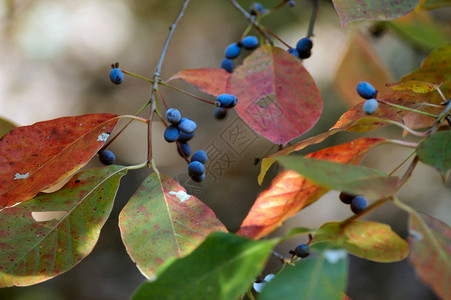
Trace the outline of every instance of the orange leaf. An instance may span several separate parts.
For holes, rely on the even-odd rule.
[[[267,189],[260,194],[241,226],[237,234],[250,238],[258,239],[270,233],[287,219],[295,214],[304,207],[313,203],[329,190],[315,184],[293,171],[285,170],[278,175]],[[384,142],[384,139],[372,138],[361,138],[351,142],[324,149],[310,154],[305,157],[308,157],[332,161],[340,163],[358,164],[364,156],[372,147]]]
[[[73,117],[65,117],[33,124],[29,126],[18,127],[7,134],[0,140],[0,209],[11,206],[30,199],[43,190],[55,184],[80,169],[94,156],[103,145],[118,121],[117,115],[111,114],[91,114]]]

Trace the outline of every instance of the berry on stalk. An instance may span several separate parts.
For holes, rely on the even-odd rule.
[[[117,67],[119,67],[119,63],[116,63],[111,65],[112,69],[109,74],[109,77],[112,82],[117,85],[122,83],[124,79],[124,75],[122,71]]]
[[[360,96],[365,99],[370,99],[376,97],[377,93],[377,91],[370,83],[363,81],[357,84],[356,90],[359,95]]]
[[[365,114],[370,115],[374,114],[377,110],[378,106],[378,101],[375,99],[369,99],[364,102],[363,107],[362,107]]]
[[[99,160],[102,164],[107,165],[111,165],[113,164],[115,160],[115,156],[113,152],[109,150],[102,150],[98,152],[99,156]]]
[[[355,197],[354,197],[351,203],[351,210],[356,214],[360,213],[361,212],[367,208],[367,202],[365,197],[361,196],[357,196]]]
[[[225,51],[225,57],[228,59],[233,59],[239,56],[240,52],[241,52],[241,48],[237,43],[233,43],[228,46]]]

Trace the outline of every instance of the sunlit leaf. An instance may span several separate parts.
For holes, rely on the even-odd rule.
[[[399,261],[407,257],[409,250],[409,245],[392,230],[389,225],[370,221],[365,221],[355,220],[343,226],[341,222],[333,222],[327,223],[320,227],[314,236],[313,243],[318,243],[328,241],[342,247],[354,255],[370,260],[380,262],[392,262]]]
[[[126,174],[126,168],[119,166],[111,166],[107,168],[89,170],[76,175],[66,184],[64,188],[53,194],[41,194],[31,200],[10,208],[3,209],[0,213],[0,287],[13,286],[25,286],[35,284],[47,280],[71,269],[91,252],[97,241],[102,227],[110,214],[119,183],[120,178]]]
[[[401,78],[400,82],[405,82],[415,80],[431,83],[442,84],[440,87],[445,96],[450,97],[451,93],[451,45],[447,45],[435,50],[429,54],[418,69],[407,75]],[[427,102],[438,104],[443,101],[439,96],[438,93],[434,93],[430,96],[431,100]]]
[[[269,187],[260,194],[242,224],[238,234],[249,238],[258,239],[270,233],[279,226],[287,219],[295,214],[304,207],[316,201],[330,189],[315,184],[293,171],[287,170],[282,172],[274,179]],[[384,139],[361,138],[351,142],[324,149],[307,155],[309,157],[343,163],[356,164],[360,163],[365,154],[373,147],[384,142]]]
[[[224,225],[218,220],[213,212],[205,204],[195,197],[187,194],[185,189],[174,180],[164,175],[154,173],[147,178],[129,201],[120,214],[119,224],[123,241],[129,254],[141,272],[149,278],[153,277],[158,268],[171,258],[186,256],[204,240],[207,235],[215,231],[226,231]]]
[[[39,192],[51,186],[75,172],[85,165],[98,151],[102,147],[118,121],[118,117],[113,114],[91,114],[73,117],[65,117],[16,128],[1,138],[0,143],[0,208],[8,207],[20,202],[25,201],[33,197]]]
[[[401,17],[414,10],[418,4],[419,0],[392,1],[388,0],[382,0],[378,1],[374,0],[366,0],[362,1],[354,0],[332,0],[339,15],[343,28],[349,22],[362,19],[373,20],[389,20]]]
[[[343,101],[350,105],[354,105],[363,101],[356,91],[356,87],[359,82],[364,81],[371,83],[378,91],[378,95],[383,95],[391,91],[385,85],[389,82],[393,82],[393,76],[384,62],[376,53],[368,39],[358,31],[353,33],[347,43],[348,47],[338,67],[334,81],[338,94]]]
[[[447,178],[446,177],[448,173],[451,168],[451,131],[441,131],[433,134],[424,139],[419,145],[417,149],[417,153],[420,160],[424,163],[432,166],[439,171],[443,178]]]
[[[448,44],[451,42],[449,36],[438,23],[425,12],[423,11],[416,11],[418,12],[413,12],[401,18],[385,23],[388,26],[392,29],[403,39],[414,45],[415,47],[430,51]]]
[[[332,299],[341,300],[344,298],[343,292],[345,291],[346,287],[348,271],[348,265],[347,252],[342,249],[321,249],[320,253],[315,253],[305,259],[303,259],[294,266],[287,266],[268,283],[263,289],[259,299],[264,300],[269,300],[278,299],[282,300],[295,299],[298,294],[299,299],[312,300],[323,299],[334,300]],[[311,246],[312,251],[317,251],[318,245]]]
[[[346,192],[357,195],[364,195],[373,198],[380,198],[393,195],[399,189],[399,179],[396,177],[388,177],[383,172],[376,169],[348,164],[338,163],[326,160],[295,156],[278,157],[278,160],[284,167],[295,171],[304,177],[320,185],[329,189],[333,189]]]
[[[451,293],[451,227],[439,220],[431,216],[414,212],[410,214],[409,223],[409,243],[411,247],[409,258],[414,267],[419,278],[430,286],[441,299],[451,299]]]
[[[322,101],[317,87],[311,76],[299,60],[285,50],[267,45],[263,45],[246,58],[242,65],[238,66],[231,75],[227,75],[225,71],[207,68],[198,70],[185,70],[176,74],[171,79],[181,79],[214,96],[224,93],[235,94],[238,98],[236,110],[242,119],[260,135],[277,144],[285,144],[307,131],[317,122],[322,110]]]
[[[12,130],[17,127],[15,124],[5,119],[1,118],[0,119],[0,138]]]
[[[395,91],[404,90],[409,89],[407,90],[411,90],[416,93],[428,93],[435,90],[439,87],[439,85],[416,80],[412,80],[410,81],[395,83],[387,84],[387,86],[392,88]]]
[[[210,235],[199,247],[186,257],[177,260],[173,263],[158,277],[156,281],[144,283],[132,296],[132,300],[151,299],[179,300],[204,299],[214,299],[223,300],[238,299],[249,287],[263,268],[266,261],[276,243],[274,240],[260,241],[253,241],[231,234],[220,232]]]

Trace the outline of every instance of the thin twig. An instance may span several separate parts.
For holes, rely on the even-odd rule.
[[[271,45],[275,45],[274,44],[271,38],[261,27],[255,20],[255,18],[253,17],[247,12],[234,0],[229,0],[235,8],[243,14],[246,18],[260,34],[261,34],[268,40]]]
[[[173,35],[177,25],[183,16],[186,9],[190,1],[191,0],[185,0],[179,13],[173,23],[169,28],[169,32],[162,50],[156,67],[154,72],[153,79],[153,86],[149,102],[151,103],[151,111],[149,116],[148,131],[148,152],[147,159],[149,164],[152,158],[152,149],[151,134],[152,122],[154,114],[157,108],[156,94],[158,91],[158,84],[160,83],[161,75],[161,70],[164,59],[167,52],[168,47]]]
[[[314,36],[313,31],[316,20],[316,19],[318,12],[319,4],[319,0],[313,0],[313,7],[312,14],[310,20],[308,29],[307,34],[307,38]]]

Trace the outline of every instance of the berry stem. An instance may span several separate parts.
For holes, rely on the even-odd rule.
[[[153,84],[154,82],[154,81],[150,79],[145,77],[128,71],[122,69],[120,70],[124,73],[132,76],[143,80]]]
[[[437,116],[433,114],[428,113],[426,112],[411,108],[409,108],[399,105],[393,103],[387,102],[384,100],[377,99],[377,101],[386,105],[392,106],[397,108],[409,111],[414,112],[425,115],[430,117],[437,118]]]
[[[429,133],[427,132],[421,132],[411,129],[403,124],[400,123],[395,121],[390,120],[386,120],[384,119],[383,121],[397,126],[400,127],[411,134],[417,136],[421,137],[425,137],[428,136]]]
[[[160,55],[157,65],[154,72],[153,79],[153,86],[149,102],[151,105],[151,109],[148,120],[149,120],[147,133],[148,147],[147,161],[149,166],[152,159],[152,144],[151,139],[152,123],[155,111],[157,110],[157,103],[156,94],[158,91],[158,87],[161,77],[161,70],[163,62],[167,52],[168,47],[173,35],[177,25],[183,16],[186,9],[190,1],[191,0],[185,0],[176,18],[171,26],[170,26],[168,34]]]
[[[101,149],[102,150],[106,149],[123,131],[135,120],[142,121],[140,122],[146,123],[149,121],[146,119],[131,115],[124,115],[119,118],[129,118],[132,120],[129,120],[119,132],[106,143],[104,145]]]
[[[447,100],[446,106],[440,114],[438,115],[436,120],[430,130],[431,133],[435,133],[437,129],[439,124],[446,118],[448,119],[448,122],[450,122],[449,119],[449,115],[451,112],[451,100]]]
[[[168,87],[184,94],[199,100],[207,103],[215,105],[215,103],[214,101],[210,101],[197,96],[181,89],[174,86],[170,85],[165,82],[161,81],[160,84],[164,86]]]
[[[243,9],[235,0],[229,0],[230,3],[239,11],[243,14],[248,21],[252,24],[254,28],[268,40],[271,45],[275,45],[274,44],[271,38],[261,27],[250,14]]]
[[[313,4],[313,8],[312,13],[310,20],[308,29],[307,34],[307,38],[312,38],[310,37],[314,36],[313,32],[318,12],[318,10],[320,2],[319,0],[312,0]]]
[[[412,148],[417,148],[418,144],[419,143],[405,141],[401,140],[393,139],[387,139],[386,141],[390,143],[396,144],[402,146]]]
[[[389,173],[389,176],[391,176],[403,165],[416,153],[416,150],[415,150],[411,152],[402,162]]]
[[[270,34],[279,41],[287,47],[289,48],[293,48],[285,42],[278,36],[270,30],[267,28],[262,26],[263,30],[264,30]]]

